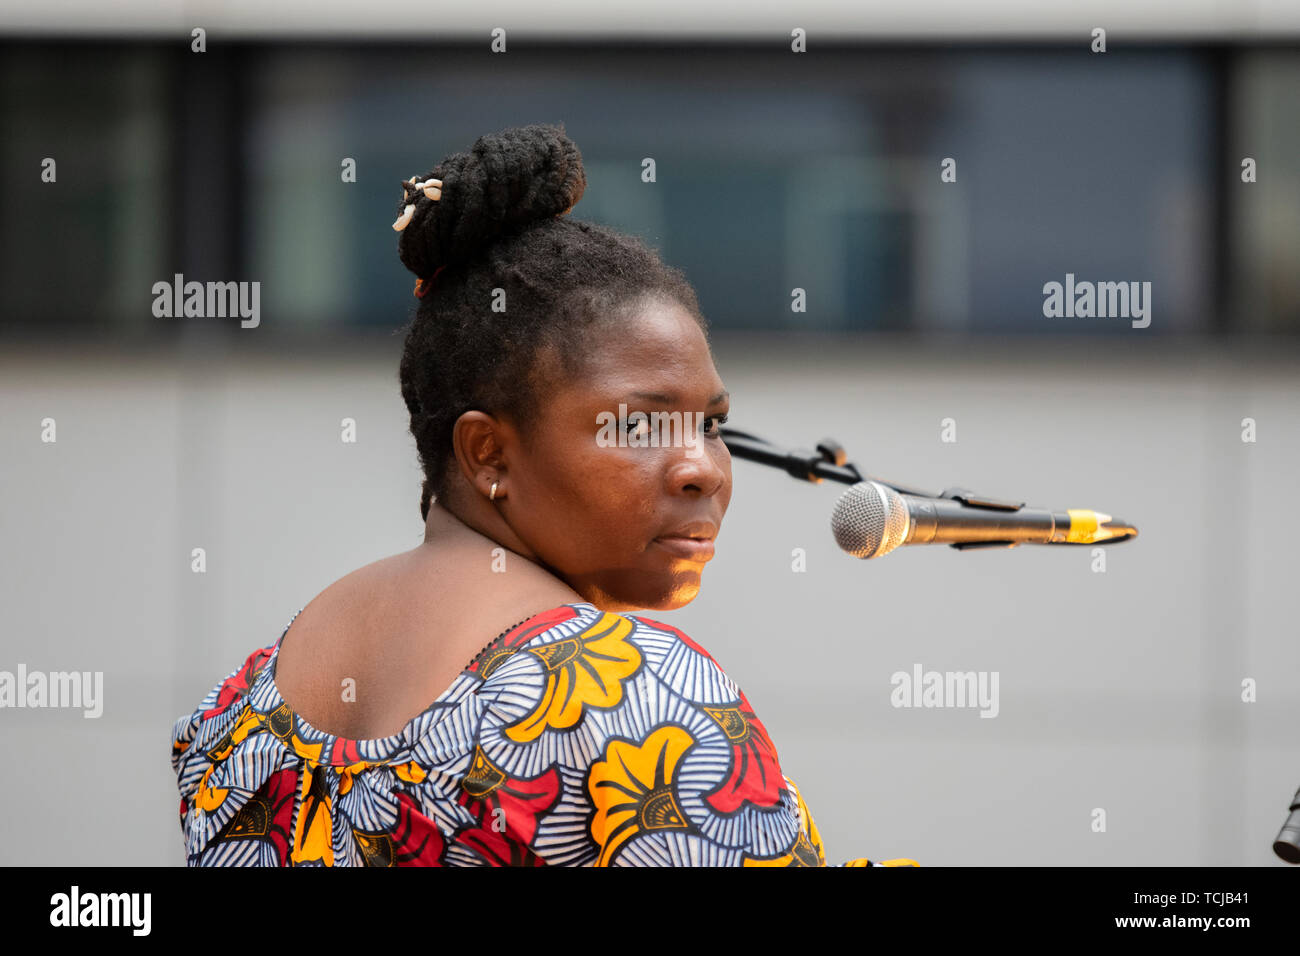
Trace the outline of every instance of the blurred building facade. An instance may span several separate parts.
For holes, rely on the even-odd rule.
[[[0,234],[1,335],[169,339],[187,320],[161,321],[151,313],[153,283],[179,274],[202,281],[259,281],[263,339],[341,337],[397,328],[409,313],[411,278],[397,261],[391,224],[402,180],[492,130],[535,122],[562,122],[584,153],[590,186],[572,214],[641,235],[694,280],[709,321],[721,329],[980,335],[1120,335],[1130,326],[1114,319],[1044,316],[1044,285],[1055,280],[1151,282],[1152,335],[1300,332],[1300,50],[1212,46],[1144,47],[1093,54],[1085,46],[835,46],[808,57],[746,45],[530,46],[499,57],[465,45],[221,43],[201,55],[152,41],[107,45],[10,40],[0,56],[0,126],[4,131]],[[56,160],[57,182],[42,181],[43,160]],[[804,310],[791,309],[793,289],[804,289]],[[1246,159],[1254,160],[1255,182],[1241,181]],[[642,179],[645,159],[654,160],[654,182]],[[344,162],[355,164],[355,182],[343,181]]]

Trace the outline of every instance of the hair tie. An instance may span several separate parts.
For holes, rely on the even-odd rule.
[[[418,298],[424,298],[432,287],[439,274],[446,268],[446,264],[438,266],[431,277],[427,279],[421,278],[417,278],[414,289],[414,295]]]
[[[412,201],[406,203],[402,213],[393,224],[393,230],[402,232],[410,223],[416,209],[415,199],[419,196],[410,197],[409,194],[422,192],[429,201],[437,201],[441,198],[443,181],[432,177],[421,181],[418,175],[402,182],[404,200],[409,197]],[[416,298],[424,298],[432,287],[434,281],[445,266],[439,266],[430,278],[417,278],[413,291]]]

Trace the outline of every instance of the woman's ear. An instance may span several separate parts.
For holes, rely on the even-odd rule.
[[[507,473],[506,453],[514,438],[513,430],[502,420],[483,411],[471,410],[463,413],[453,425],[452,445],[458,468],[468,484],[486,497],[490,494],[492,482],[503,483]]]

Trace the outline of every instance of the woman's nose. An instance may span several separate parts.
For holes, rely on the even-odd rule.
[[[730,462],[726,450],[714,451],[702,444],[693,456],[687,453],[692,449],[682,449],[670,468],[670,481],[675,492],[697,492],[707,496],[715,495],[728,480]]]

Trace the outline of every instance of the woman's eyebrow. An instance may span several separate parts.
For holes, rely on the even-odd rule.
[[[676,403],[679,397],[676,393],[669,394],[654,392],[632,392],[629,397],[668,405]],[[729,391],[725,389],[708,400],[708,405],[716,405],[721,403],[729,397]]]

